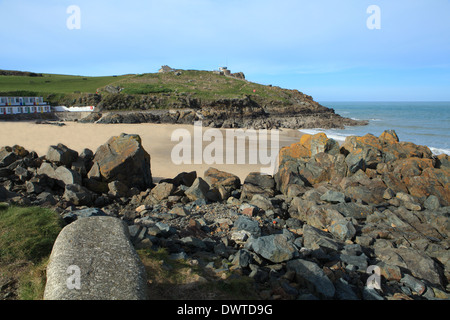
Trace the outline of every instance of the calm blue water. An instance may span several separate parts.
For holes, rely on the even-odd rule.
[[[325,132],[327,136],[339,141],[344,141],[346,136],[356,135],[362,136],[368,133],[378,136],[384,131],[391,129],[395,130],[400,140],[428,146],[434,154],[438,154],[445,153],[450,155],[450,102],[321,102],[322,105],[334,109],[336,113],[344,117],[365,120],[369,120],[369,126],[348,127],[342,130],[329,129],[327,130],[302,130],[300,131],[313,134],[320,131]]]

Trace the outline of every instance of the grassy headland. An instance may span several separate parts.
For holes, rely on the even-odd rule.
[[[150,96],[160,102],[158,108],[174,105],[188,97],[204,102],[209,102],[221,99],[237,99],[252,95],[253,100],[264,100],[290,104],[294,91],[272,86],[268,86],[218,74],[211,71],[182,70],[178,72],[160,73],[151,73],[115,76],[93,77],[51,74],[44,74],[40,77],[21,75],[0,75],[0,96],[43,96],[45,100],[53,105],[76,103],[82,105],[89,95],[93,95],[97,92],[103,96],[118,94],[108,91],[108,87],[120,88],[120,95],[137,97]]]

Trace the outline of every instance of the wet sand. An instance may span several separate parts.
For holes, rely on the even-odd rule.
[[[270,166],[261,164],[260,157],[255,156],[254,150],[249,153],[249,141],[247,137],[245,145],[239,145],[237,139],[227,141],[234,141],[234,150],[235,160],[231,162],[225,158],[233,151],[226,144],[227,133],[231,135],[236,132],[229,129],[218,129],[202,128],[201,132],[192,125],[146,124],[84,124],[73,122],[66,122],[64,126],[59,126],[47,124],[36,124],[32,122],[0,122],[0,147],[7,146],[20,145],[30,151],[35,151],[40,156],[45,155],[50,145],[61,143],[74,150],[80,152],[85,148],[89,148],[94,152],[111,137],[124,133],[140,135],[144,149],[151,155],[151,171],[155,182],[165,178],[173,178],[179,173],[184,172],[197,171],[198,176],[203,176],[204,171],[211,167],[235,174],[244,180],[248,173],[257,171]],[[279,147],[271,148],[269,152],[264,146],[270,147],[270,140],[258,146],[258,152],[269,156],[278,153],[279,148],[300,141],[301,133],[296,130],[283,129],[279,131]],[[189,162],[186,157],[183,164],[174,164],[172,152],[176,147],[187,151],[180,146],[182,141],[191,143],[191,158]],[[237,164],[237,154],[246,156],[243,164]],[[223,138],[223,149],[212,147],[220,145],[220,133]],[[194,141],[202,141],[202,149],[194,146]],[[213,150],[223,150],[223,157],[213,152],[207,152]],[[213,139],[205,139],[207,129]],[[256,157],[257,163],[250,163],[250,157]],[[175,157],[183,156],[183,152],[176,152]],[[207,159],[204,154],[212,154],[212,158]],[[267,138],[271,137],[272,131],[268,131]],[[197,162],[195,158],[194,152],[197,152]],[[260,132],[256,131],[258,137]],[[175,141],[171,140],[172,135]]]

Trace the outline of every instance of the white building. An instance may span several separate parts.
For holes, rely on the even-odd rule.
[[[46,113],[51,112],[51,108],[45,101],[44,103],[43,97],[0,97],[0,115],[20,114],[39,113]]]
[[[76,107],[78,106],[72,107],[61,106],[57,106],[52,108],[54,112],[91,112],[95,111],[95,106],[90,106]]]

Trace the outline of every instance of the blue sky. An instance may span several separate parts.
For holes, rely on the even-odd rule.
[[[134,73],[156,72],[164,64],[183,69],[215,70],[226,65],[234,72],[243,71],[249,81],[295,89],[311,95],[318,101],[450,101],[450,0],[444,0],[238,0],[90,0],[0,0],[0,69],[95,76]],[[371,5],[377,5],[381,11],[381,29],[370,30],[365,23],[371,15],[366,10]],[[67,9],[71,4],[80,7],[81,28],[70,30],[66,24],[69,16]]]

